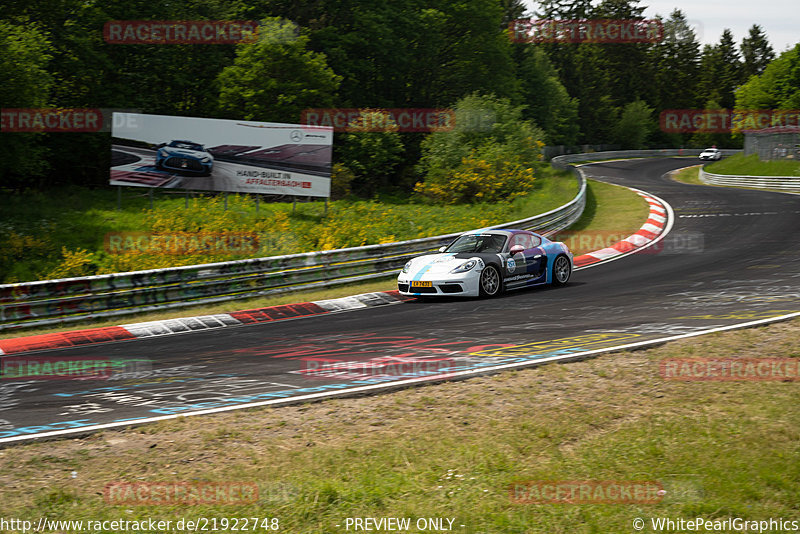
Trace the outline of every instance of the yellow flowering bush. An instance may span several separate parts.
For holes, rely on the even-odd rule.
[[[62,246],[62,259],[46,276],[47,279],[53,279],[77,277],[94,274],[93,259],[94,254],[84,249],[70,250]]]
[[[58,247],[44,236],[36,236],[20,233],[13,230],[0,233],[0,250],[4,251],[0,256],[0,283],[14,283],[37,278],[35,274],[41,263],[47,263],[47,259],[58,255]],[[42,230],[47,231],[48,227]]]
[[[414,191],[440,202],[450,204],[481,201],[491,202],[502,201],[511,201],[526,194],[533,188],[535,180],[533,168],[523,165],[518,159],[489,162],[476,156],[474,152],[470,156],[463,159],[461,166],[452,173],[444,175],[442,179],[417,183]]]

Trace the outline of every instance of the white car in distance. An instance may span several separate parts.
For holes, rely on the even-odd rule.
[[[707,148],[699,155],[699,159],[704,160],[720,160],[722,156],[721,150],[716,148]]]

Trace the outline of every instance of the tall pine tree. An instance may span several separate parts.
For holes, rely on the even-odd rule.
[[[750,28],[748,37],[743,39],[741,45],[741,50],[743,61],[743,72],[746,78],[748,78],[753,75],[760,75],[775,56],[774,52],[762,29],[759,25],[755,24]]]
[[[701,62],[701,72],[698,95],[702,102],[713,100],[726,109],[733,109],[735,102],[735,91],[743,82],[743,73],[741,60],[730,29],[725,29],[718,44],[713,46],[709,45],[704,46]]]

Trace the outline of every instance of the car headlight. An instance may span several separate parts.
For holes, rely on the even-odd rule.
[[[470,260],[457,267],[450,271],[452,274],[467,272],[474,268],[477,264],[477,260]]]
[[[205,158],[204,156],[201,160],[202,163],[207,163],[211,161],[211,158],[207,156]]]
[[[402,270],[403,273],[408,273],[411,267],[412,263],[412,261],[408,261],[404,266]]]

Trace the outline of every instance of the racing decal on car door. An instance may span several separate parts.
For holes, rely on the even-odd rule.
[[[544,271],[543,267],[546,261],[546,257],[542,249],[538,247],[535,247],[509,257],[506,261],[506,277],[503,282],[512,286],[534,282],[538,283]]]
[[[509,257],[507,261],[506,266],[508,274],[513,274],[516,270],[516,262],[514,258],[513,257]]]

